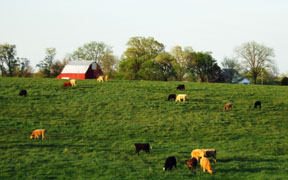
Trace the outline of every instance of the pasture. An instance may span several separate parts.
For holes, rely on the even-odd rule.
[[[110,180],[127,179],[172,179],[222,179],[287,179],[288,173],[288,87],[274,86],[217,84],[182,82],[122,81],[111,81],[98,84],[96,80],[78,80],[76,88],[61,89],[64,80],[48,79],[0,78],[0,179],[80,179],[105,179]],[[190,171],[184,162],[191,157],[191,151],[198,148],[217,149],[217,164],[210,160],[213,171],[212,175],[201,172],[199,164],[196,171]],[[168,156],[175,156],[177,160],[177,168],[165,173],[161,170]],[[47,129],[47,140],[30,140],[30,135],[34,129]],[[150,155],[140,150],[140,156],[136,155],[134,143],[149,143],[152,147]],[[188,94],[188,102],[176,102],[167,100],[169,94],[184,94]],[[262,110],[254,110],[254,103],[257,99],[262,102]],[[223,108],[226,103],[233,103],[232,111],[223,112]],[[21,89],[26,89],[28,93],[27,97],[17,95]],[[185,84],[185,91],[175,90],[178,84]]]

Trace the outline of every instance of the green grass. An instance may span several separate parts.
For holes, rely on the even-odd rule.
[[[107,83],[98,83],[94,80],[77,80],[78,87],[69,89],[62,89],[63,80],[49,79],[0,78],[0,179],[103,179],[111,180],[124,179],[172,179],[260,179],[288,179],[288,88],[281,86],[266,86],[196,83],[184,82],[186,91],[177,91],[176,87],[181,82],[122,81],[111,81]],[[210,162],[215,174],[203,174],[199,167],[196,171],[189,171],[184,161],[190,158],[192,149],[198,148],[215,148],[217,152],[217,163]],[[161,171],[167,156],[176,156],[178,166],[170,172]],[[30,140],[29,137],[33,129],[43,128],[47,130],[47,140]],[[167,101],[167,96],[172,93],[186,93],[190,99],[186,102],[179,102]],[[142,151],[136,156],[134,143],[147,143],[152,146],[151,154],[146,154]],[[253,103],[257,100],[262,101],[262,110],[253,110]],[[229,112],[223,112],[223,108],[226,103],[233,103],[233,110]],[[18,96],[20,89],[25,89],[29,92],[27,98]]]

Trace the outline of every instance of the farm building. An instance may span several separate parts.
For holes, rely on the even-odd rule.
[[[104,74],[103,73],[100,67],[96,62],[88,61],[70,61],[63,69],[60,75],[57,76],[58,79],[96,79],[100,76]]]

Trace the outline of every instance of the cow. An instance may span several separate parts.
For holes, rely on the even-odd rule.
[[[196,169],[198,163],[197,159],[193,157],[193,158],[190,159],[185,161],[186,164],[190,170]]]
[[[179,90],[185,90],[185,85],[181,84],[183,85],[178,85],[176,89]]]
[[[173,100],[175,101],[176,97],[176,95],[174,94],[170,94],[168,97],[168,101]]]
[[[103,82],[104,80],[103,81],[103,76],[99,76],[97,79],[98,82]]]
[[[27,91],[26,90],[22,90],[19,92],[19,96],[25,96],[26,98],[27,94]]]
[[[204,156],[207,157],[213,157],[214,162],[216,163],[216,150],[214,149],[203,149],[205,152]]]
[[[71,81],[65,81],[62,87],[63,88],[71,87],[72,86],[70,82]]]
[[[107,74],[105,77],[105,81],[108,82],[109,78],[109,76]]]
[[[232,109],[232,104],[226,104],[224,107],[223,112],[225,112],[225,111],[230,109],[231,111]]]
[[[46,130],[44,129],[37,129],[33,131],[30,137],[30,139],[35,139],[33,138],[38,139],[39,139],[39,136],[43,137],[42,138],[43,141],[46,137]]]
[[[76,87],[76,80],[75,79],[71,79],[70,82],[72,86],[72,87]]]
[[[211,167],[210,163],[208,159],[204,157],[203,156],[200,160],[200,166],[202,167],[204,174],[206,171],[207,170],[210,175],[211,173],[212,175],[213,171]]]
[[[176,160],[175,156],[171,156],[167,158],[164,165],[163,170],[164,171],[168,170],[172,170],[172,168],[174,165],[176,169]]]
[[[192,150],[191,154],[191,158],[196,158],[198,162],[199,160],[199,159],[205,156],[205,151],[202,149],[196,149]]]
[[[257,109],[258,106],[261,111],[261,101],[256,101],[254,105],[254,109]]]
[[[176,102],[179,101],[180,102],[181,101],[185,101],[187,98],[187,94],[179,94],[176,98],[175,102],[176,100]]]
[[[140,155],[139,154],[139,151],[142,150],[146,152],[146,154],[149,153],[150,155],[150,149],[151,147],[152,150],[152,146],[150,147],[150,146],[149,143],[142,144],[140,143],[136,143],[134,144],[136,149],[136,154]]]

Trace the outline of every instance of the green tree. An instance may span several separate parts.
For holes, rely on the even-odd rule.
[[[190,73],[194,74],[200,78],[201,80],[201,82],[214,82],[218,80],[221,73],[221,69],[220,68],[217,64],[215,59],[212,57],[210,52],[194,52],[188,64],[188,68],[190,72]]]
[[[162,53],[161,53],[156,57],[155,61],[158,66],[159,73],[161,76],[162,77],[161,80],[167,81],[169,77],[175,76],[175,70],[173,66],[173,65],[175,62],[175,60],[173,56],[166,52]]]
[[[100,57],[102,64],[101,62],[102,66],[102,69],[105,75],[106,74],[110,76],[111,75],[114,70],[115,72],[116,67],[114,66],[116,66],[117,58],[115,56],[108,52],[106,52],[102,57],[101,55],[101,59]]]
[[[129,46],[122,56],[121,61],[119,66],[121,74],[122,73],[123,73],[125,78],[132,79],[145,79],[144,77],[139,74],[142,64],[146,61],[155,59],[155,57],[160,53],[164,52],[165,48],[163,44],[155,40],[151,37],[146,38],[142,37],[131,37],[127,44]],[[147,71],[147,63],[145,67]],[[141,74],[143,75],[143,71]]]
[[[56,53],[56,49],[54,48],[46,48],[46,55],[44,59],[45,60],[40,61],[40,63],[35,66],[39,67],[41,72],[43,72],[45,78],[46,77],[52,77],[52,67],[55,59]]]
[[[4,43],[6,44],[0,44],[0,64],[1,72],[2,76],[6,76],[7,75],[11,77],[13,77],[14,74],[13,74],[16,69],[18,65],[18,62],[15,56],[16,56],[16,45],[12,45]]]
[[[274,50],[273,49],[257,43],[252,41],[252,42],[243,43],[243,44],[235,49],[235,51],[238,56],[243,62],[245,67],[247,68],[251,75],[255,85],[257,82],[257,78],[265,69],[270,68],[273,64],[272,56],[273,58],[274,56]]]
[[[33,72],[33,68],[30,65],[30,61],[26,58],[17,58],[18,63],[18,67],[16,68],[15,75],[19,77],[31,77]]]
[[[228,73],[226,74],[225,72],[225,82],[233,83],[232,82],[232,81],[234,77],[235,74],[237,76],[241,70],[241,66],[237,59],[236,58],[232,58],[224,57],[223,61],[221,62],[222,68]]]
[[[185,47],[183,50],[181,46],[176,46],[171,49],[171,54],[174,58],[175,59],[174,64],[174,66],[176,73],[177,80],[182,81],[186,72],[187,72],[187,68],[188,62],[191,62],[192,60],[194,51],[193,51],[192,47]]]

